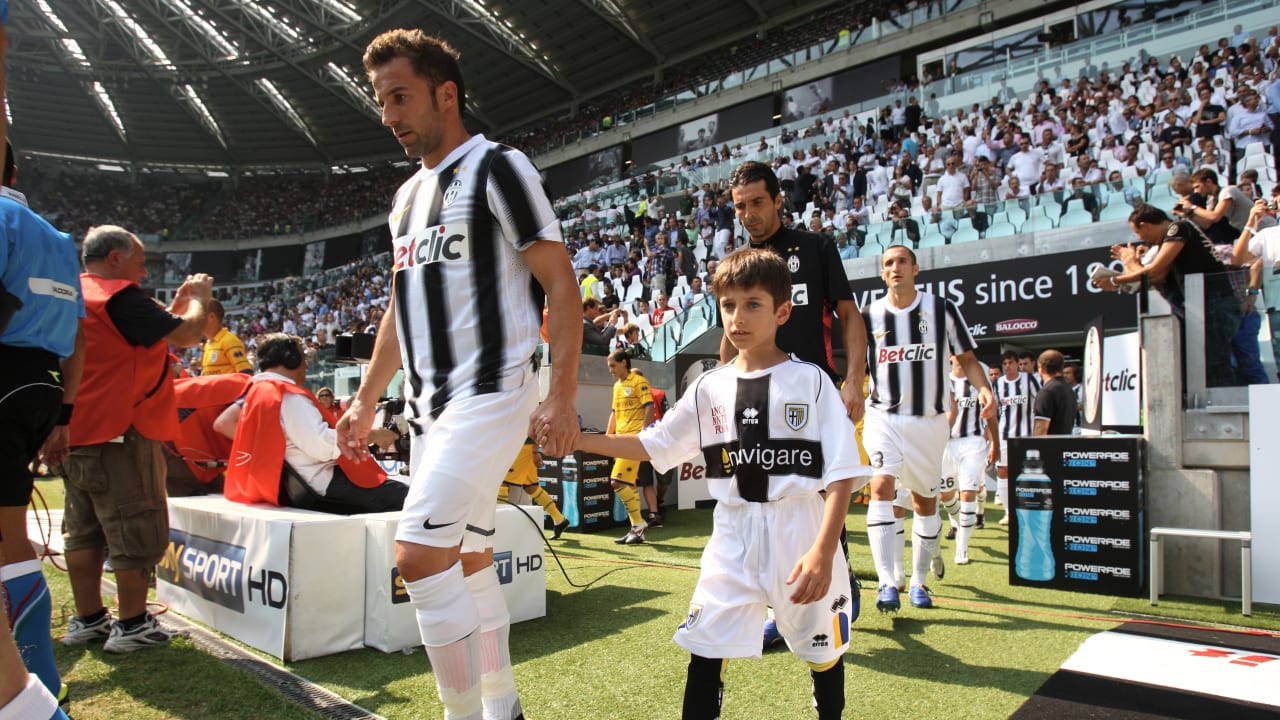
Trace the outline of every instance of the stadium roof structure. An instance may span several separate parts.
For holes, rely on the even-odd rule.
[[[469,127],[497,135],[568,110],[600,93],[655,77],[657,71],[733,39],[768,30],[837,3],[833,0],[732,0],[726,3],[673,0],[31,0],[11,5],[6,63],[11,134],[21,151],[137,167],[160,166],[235,169],[267,167],[332,168],[396,158],[399,150],[382,125],[360,62],[364,47],[378,32],[397,27],[418,27],[442,36],[460,50],[467,84]]]

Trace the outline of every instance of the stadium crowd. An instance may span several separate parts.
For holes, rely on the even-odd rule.
[[[725,177],[746,158],[770,160],[783,185],[787,211],[782,220],[833,236],[844,259],[857,257],[867,243],[912,242],[936,231],[949,242],[957,232],[984,234],[996,224],[1017,223],[1041,212],[1054,221],[1070,211],[1096,220],[1113,203],[1129,207],[1158,193],[1170,210],[1176,204],[1206,205],[1223,238],[1239,234],[1248,203],[1269,196],[1276,179],[1274,137],[1280,90],[1275,83],[1280,34],[1273,26],[1253,39],[1243,32],[1200,47],[1191,57],[1154,58],[1142,53],[1118,69],[1086,66],[1076,78],[1043,79],[1023,98],[1004,85],[989,102],[944,111],[933,97],[923,103],[909,91],[866,123],[846,112],[817,116],[811,125],[754,143],[706,148],[632,179],[610,199],[593,200],[591,192],[557,201],[567,243],[587,296],[628,310],[628,320],[637,320],[637,300],[655,301],[661,291],[678,312],[695,277],[706,278],[707,265],[733,249],[734,212]],[[170,234],[186,218],[199,217],[185,237],[234,238],[288,233],[377,216],[409,170],[392,164],[360,174],[241,178],[234,188],[209,181],[175,184],[145,174],[131,184],[105,173],[75,172],[46,160],[24,170],[35,207],[60,226],[79,234],[106,217],[144,233]],[[295,332],[325,348],[337,333],[375,327],[387,297],[387,259],[366,258],[319,275],[220,289],[232,330],[248,340],[271,331]],[[1191,175],[1202,168],[1216,172],[1216,182],[1202,183]],[[1239,198],[1234,213],[1216,210],[1222,198]],[[886,13],[911,9],[888,3]],[[660,323],[640,321],[642,332]],[[628,292],[635,277],[642,291]]]

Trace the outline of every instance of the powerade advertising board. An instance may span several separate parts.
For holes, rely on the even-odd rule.
[[[1144,443],[1139,436],[1051,436],[1008,440],[1011,517],[1009,528],[1009,583],[1016,585],[1132,597],[1146,597],[1145,487],[1142,475]]]

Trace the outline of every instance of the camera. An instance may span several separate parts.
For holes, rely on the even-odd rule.
[[[1266,202],[1265,207],[1267,211],[1273,213],[1277,212],[1280,207],[1280,202],[1274,199]]]

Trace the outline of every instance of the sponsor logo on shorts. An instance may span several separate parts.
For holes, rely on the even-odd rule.
[[[828,647],[830,644],[828,634],[817,634],[813,636],[811,646],[815,648],[822,647]]]
[[[845,595],[842,595],[834,601],[831,606],[831,612],[835,613],[845,608],[849,601],[849,597]]]

